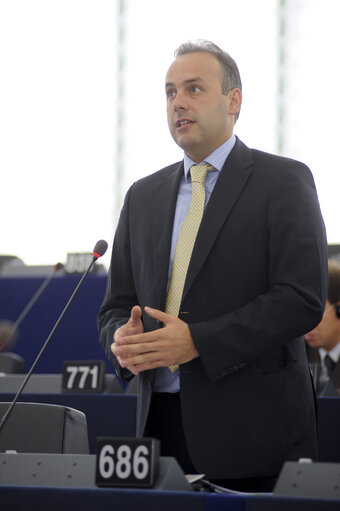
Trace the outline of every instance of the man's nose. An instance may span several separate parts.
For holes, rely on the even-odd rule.
[[[311,331],[309,332],[304,335],[305,340],[308,341],[312,338],[312,332],[314,331]]]
[[[184,93],[180,91],[177,91],[176,96],[174,99],[173,104],[174,105],[172,105],[175,112],[176,112],[179,110],[187,110],[188,107]]]

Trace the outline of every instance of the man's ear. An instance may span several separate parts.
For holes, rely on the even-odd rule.
[[[235,115],[239,112],[241,108],[242,98],[242,93],[240,89],[236,88],[233,88],[228,94],[229,98],[228,113],[231,115]]]

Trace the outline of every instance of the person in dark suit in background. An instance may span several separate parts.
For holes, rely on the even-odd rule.
[[[137,409],[137,436],[148,435],[161,439],[161,455],[175,456],[186,473],[204,473],[210,480],[237,490],[252,491],[271,491],[284,461],[317,456],[315,413],[311,380],[302,336],[320,321],[326,297],[327,273],[327,250],[324,226],[311,171],[302,163],[248,148],[232,132],[240,110],[242,98],[240,75],[235,60],[210,41],[187,42],[179,48],[167,73],[165,87],[169,129],[174,140],[184,151],[184,159],[134,183],[126,195],[115,236],[105,298],[98,317],[100,341],[119,376],[127,381],[139,374]],[[204,213],[197,232],[192,236],[192,224],[198,217],[197,176],[203,167],[206,171]],[[266,85],[258,100],[259,116],[266,110]],[[148,122],[152,144],[157,143],[151,110]],[[177,313],[170,307],[176,294],[181,296]],[[182,264],[190,250],[189,263]],[[193,236],[193,248],[186,247]]]
[[[328,381],[331,380],[336,390],[340,395],[340,262],[333,260],[329,260],[328,269],[328,295],[324,312],[321,322],[311,331],[305,335],[307,353],[307,357],[311,367],[317,395],[323,395],[326,389]]]

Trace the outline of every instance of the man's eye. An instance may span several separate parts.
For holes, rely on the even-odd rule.
[[[175,97],[176,93],[175,90],[169,90],[166,92],[167,98],[171,99],[171,98]]]
[[[199,92],[201,89],[199,86],[195,85],[193,87],[192,85],[191,91],[194,93]]]

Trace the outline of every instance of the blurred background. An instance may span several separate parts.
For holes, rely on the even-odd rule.
[[[190,39],[210,39],[231,54],[238,64],[243,82],[243,106],[235,132],[248,146],[298,159],[306,163],[313,171],[330,244],[340,243],[337,213],[339,188],[338,129],[340,110],[339,33],[338,25],[340,10],[340,0],[209,0],[173,0],[169,3],[155,0],[0,0],[0,137],[1,221],[0,254],[12,254],[22,259],[26,265],[49,265],[65,261],[67,253],[90,252],[98,238],[105,238],[110,246],[102,262],[108,267],[114,232],[123,198],[129,186],[137,179],[182,158],[182,151],[176,146],[168,132],[164,88],[164,78],[178,44]]]

